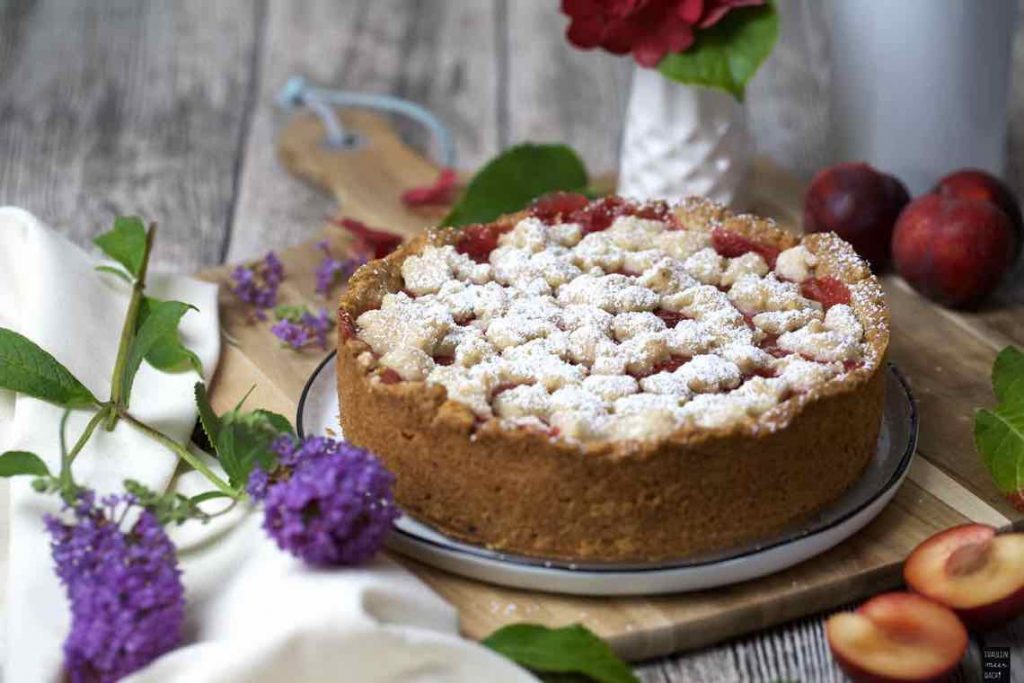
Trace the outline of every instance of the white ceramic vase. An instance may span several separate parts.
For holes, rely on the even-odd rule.
[[[637,68],[634,74],[623,139],[618,188],[619,194],[630,198],[676,200],[689,196],[704,196],[737,209],[743,209],[752,156],[752,146],[747,129],[743,105],[730,95],[720,90],[679,84],[666,78],[654,69]]]

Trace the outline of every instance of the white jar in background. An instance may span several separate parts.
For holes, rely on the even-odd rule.
[[[834,161],[864,160],[901,178],[914,194],[926,191],[944,174],[963,167],[977,167],[1002,176],[1005,165],[1012,44],[1017,25],[1017,0],[828,0],[831,41],[830,133]]]
[[[657,70],[637,67],[634,73],[623,138],[618,187],[618,194],[635,199],[678,199],[688,196],[703,196],[742,210],[752,156],[752,145],[747,129],[743,104],[724,91],[680,84],[664,77]]]

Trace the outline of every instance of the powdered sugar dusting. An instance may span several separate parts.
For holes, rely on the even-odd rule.
[[[620,216],[605,230],[584,234],[580,224],[547,224],[530,216],[500,236],[486,263],[478,263],[448,246],[428,246],[402,263],[404,291],[386,295],[379,309],[364,312],[356,321],[357,334],[372,350],[360,355],[360,365],[370,374],[392,372],[404,381],[423,381],[445,387],[449,399],[466,405],[480,420],[495,418],[510,428],[535,428],[569,441],[658,439],[682,427],[715,429],[761,415],[789,398],[836,378],[859,364],[877,362],[866,339],[872,329],[858,313],[884,314],[877,284],[851,285],[852,305],[838,304],[826,308],[801,294],[800,282],[817,276],[817,265],[825,261],[803,245],[780,252],[771,271],[765,258],[752,250],[731,258],[715,252],[708,232],[646,218]],[[828,261],[833,269],[862,267],[857,261]],[[846,254],[829,242],[830,256]]]

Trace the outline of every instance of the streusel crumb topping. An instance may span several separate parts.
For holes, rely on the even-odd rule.
[[[553,436],[577,441],[659,439],[685,426],[714,429],[762,415],[787,400],[866,364],[877,362],[851,301],[858,295],[830,273],[818,272],[821,259],[803,245],[780,251],[725,231],[684,227],[667,211],[641,207],[579,221],[528,216],[502,233],[489,226],[476,226],[470,246],[428,245],[402,263],[403,291],[385,294],[379,309],[364,311],[355,321],[355,335],[371,348],[358,361],[381,382],[420,381],[445,387],[449,399],[466,405],[480,421],[497,418],[504,427],[543,429]]]

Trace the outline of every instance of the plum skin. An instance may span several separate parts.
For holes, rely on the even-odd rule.
[[[808,233],[833,231],[846,241],[878,271],[890,261],[890,244],[893,227],[898,216],[910,199],[908,191],[902,182],[895,177],[881,172],[861,161],[837,164],[819,171],[809,185],[804,202],[804,230]]]
[[[1013,224],[1003,211],[993,204],[983,200],[954,198],[936,194],[920,196],[909,204],[900,215],[892,236],[892,253],[897,270],[911,286],[926,296],[944,305],[962,308],[974,306],[997,286],[1012,262],[1014,243]]]
[[[1019,256],[1024,238],[1024,219],[1019,202],[1011,189],[1000,179],[980,169],[963,169],[942,177],[931,192],[945,196],[966,199],[979,199],[991,202],[1004,211],[1012,223],[1014,231],[1013,261]]]

